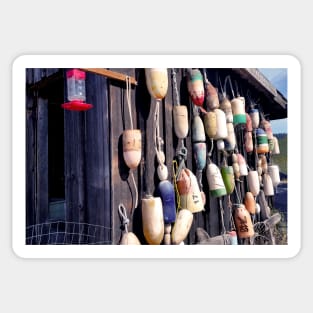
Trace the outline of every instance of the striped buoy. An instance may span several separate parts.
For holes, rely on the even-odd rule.
[[[272,165],[268,166],[268,173],[270,176],[272,180],[273,185],[276,189],[277,186],[280,182],[280,174],[279,167],[276,165]]]
[[[264,174],[263,175],[263,189],[265,196],[273,196],[274,194],[274,190],[272,180],[270,175],[266,173]]]
[[[225,140],[225,147],[227,151],[231,151],[235,149],[236,143],[236,138],[233,123],[229,123],[229,121],[226,125],[227,129],[227,138]]]
[[[204,206],[199,186],[196,177],[189,169],[185,168],[181,170],[181,171],[177,180],[177,185],[178,191],[180,195],[180,204],[181,208],[190,210],[193,213],[199,212],[204,210]]]
[[[233,121],[234,125],[241,124],[246,124],[245,104],[245,98],[243,97],[237,97],[233,99],[232,98],[231,103],[233,115]]]
[[[250,214],[242,203],[239,206],[235,208],[234,213],[234,219],[237,235],[240,239],[248,238],[253,236],[254,234],[254,230]]]
[[[143,232],[146,240],[148,244],[153,245],[159,245],[163,239],[164,233],[164,223],[163,212],[162,201],[160,197],[154,197],[150,196],[142,199],[142,218]]]
[[[257,145],[257,152],[258,154],[267,153],[269,152],[268,139],[267,135],[262,128],[258,128],[256,133]]]
[[[221,167],[221,173],[223,180],[225,186],[226,192],[228,195],[232,193],[233,192],[235,187],[235,183],[233,167],[225,165]]]
[[[213,163],[211,163],[207,165],[207,169],[206,173],[209,186],[210,194],[211,196],[216,197],[220,197],[226,195],[226,191],[224,183],[219,168]]]
[[[193,152],[195,160],[197,171],[201,171],[205,168],[206,162],[207,153],[206,144],[205,142],[196,142],[198,143],[193,143]]]
[[[162,99],[166,96],[168,89],[168,77],[167,68],[146,68],[145,70],[146,84],[149,92],[152,97],[156,99]]]
[[[259,194],[260,190],[260,185],[258,173],[257,171],[249,171],[248,174],[247,178],[248,182],[248,186],[250,191],[253,195],[255,197]]]
[[[175,194],[174,187],[168,180],[164,180],[159,183],[158,188],[158,194],[162,200],[163,212],[164,223],[166,224],[170,224],[174,222],[175,222],[176,216],[176,209]]]
[[[204,101],[204,91],[203,78],[201,72],[197,69],[192,69],[187,72],[188,73],[187,77],[187,85],[189,94],[193,103],[194,104],[198,106],[202,106]]]
[[[205,93],[206,103],[207,107],[211,110],[215,109],[219,107],[219,101],[218,94],[216,88],[212,85],[210,81],[206,80],[205,83]]]
[[[215,109],[214,111],[216,115],[216,120],[217,130],[216,134],[214,138],[215,140],[222,139],[226,139],[228,134],[227,132],[226,119],[225,113],[221,110],[219,109]]]
[[[280,154],[280,152],[279,142],[278,138],[274,136],[273,138],[273,142],[274,146],[272,153],[278,155],[276,154]]]
[[[250,214],[255,214],[256,210],[256,203],[253,194],[250,192],[246,192],[244,200],[244,204],[246,208]]]
[[[233,115],[232,110],[231,103],[227,97],[225,95],[222,100],[220,104],[220,109],[224,111],[226,118],[227,123],[233,123]]]
[[[252,152],[254,147],[253,146],[253,142],[252,133],[250,132],[246,132],[244,136],[244,141],[245,139],[244,146],[247,153],[248,153]]]
[[[212,139],[213,139],[216,137],[217,131],[217,116],[215,112],[216,111],[208,111],[204,116],[204,123],[205,131],[208,137]]]
[[[175,105],[173,108],[173,112],[174,130],[177,137],[177,138],[182,139],[186,138],[188,133],[189,128],[188,123],[188,111],[186,106],[182,105]]]
[[[248,170],[247,165],[245,159],[242,155],[243,154],[238,153],[237,156],[237,161],[239,166],[240,176],[247,176],[248,174]]]
[[[134,169],[139,165],[141,158],[141,131],[138,129],[130,129],[124,131],[122,136],[123,150],[123,156],[126,164],[130,169]]]
[[[192,223],[193,219],[193,215],[190,210],[184,209],[180,209],[177,215],[177,218],[175,222],[173,227],[171,236],[172,242],[172,244],[177,245],[181,244],[185,239],[187,236],[190,230]]]
[[[260,119],[259,114],[259,110],[257,109],[251,109],[249,113],[252,123],[252,125],[253,129],[257,129],[259,127]]]

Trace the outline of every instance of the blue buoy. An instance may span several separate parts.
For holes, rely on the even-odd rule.
[[[166,180],[159,182],[158,189],[158,193],[160,196],[162,201],[163,209],[164,223],[166,224],[170,224],[175,222],[176,218],[176,210],[175,193],[173,185],[167,180]]]

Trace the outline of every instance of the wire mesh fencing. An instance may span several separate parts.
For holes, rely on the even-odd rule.
[[[26,244],[29,245],[92,245],[90,244],[105,245],[112,244],[111,237],[111,228],[106,227],[99,225],[84,223],[61,221],[54,221],[52,222],[46,222],[26,227]]]

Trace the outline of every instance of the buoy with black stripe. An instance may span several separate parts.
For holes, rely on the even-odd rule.
[[[199,69],[189,69],[187,72],[187,85],[189,94],[191,98],[193,104],[197,106],[203,106],[204,100],[204,92],[203,77]]]

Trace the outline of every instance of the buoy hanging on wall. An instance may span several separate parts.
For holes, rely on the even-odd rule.
[[[219,107],[219,101],[218,94],[216,88],[212,85],[210,81],[206,80],[205,81],[205,93],[206,103],[207,107],[211,110],[213,110]]]
[[[221,110],[219,109],[215,109],[214,111],[216,115],[216,124],[217,129],[216,134],[214,138],[216,140],[222,139],[226,139],[228,134],[227,132],[226,119],[225,113]]]
[[[203,78],[201,73],[200,70],[196,69],[191,69],[187,71],[188,75],[187,76],[187,86],[189,94],[193,103],[194,104],[198,106],[202,106],[204,102],[204,91]]]
[[[249,171],[248,174],[247,178],[248,182],[248,186],[250,191],[253,195],[253,196],[257,196],[259,194],[260,190],[260,185],[258,173],[257,171]]]
[[[238,153],[237,156],[238,165],[239,165],[240,176],[247,176],[248,174],[248,170],[246,162],[243,156],[241,155],[243,154]]]
[[[257,153],[259,154],[268,153],[269,151],[268,140],[267,135],[262,128],[258,128],[256,133],[257,145]]]
[[[272,165],[268,166],[268,173],[271,177],[274,188],[275,186],[275,189],[280,182],[280,178],[279,167],[276,165]]]
[[[138,129],[128,129],[130,130],[125,130],[123,133],[123,156],[126,164],[130,169],[134,169],[139,165],[141,158],[141,131]]]
[[[272,153],[276,155],[281,153],[280,152],[279,142],[278,138],[274,136],[273,139],[273,143],[274,145]]]
[[[226,118],[226,122],[229,123],[233,123],[233,115],[232,110],[231,103],[227,97],[225,95],[222,100],[220,104],[220,109],[224,111]]]
[[[241,124],[246,124],[245,104],[245,98],[243,97],[237,97],[233,99],[232,98],[231,103],[233,115],[233,121],[234,125]]]
[[[180,139],[184,139],[187,136],[189,128],[188,123],[188,111],[186,106],[182,105],[176,105],[174,106],[173,107],[173,112],[174,128],[176,136]]]
[[[259,126],[260,119],[259,114],[259,110],[257,109],[251,109],[249,113],[252,123],[252,125],[253,129],[257,129]]]
[[[233,151],[235,149],[236,145],[236,139],[235,132],[234,128],[233,123],[228,123],[226,124],[227,128],[227,138],[225,140],[225,149],[228,151]]]
[[[250,214],[255,214],[256,212],[256,203],[253,194],[250,192],[246,192],[244,200],[244,204],[246,208]]]
[[[171,238],[172,240],[172,244],[177,245],[181,244],[185,239],[187,236],[190,230],[192,223],[193,219],[193,215],[191,211],[187,209],[180,209],[177,215],[177,218],[174,224],[172,231]]]
[[[202,121],[199,115],[197,115],[193,118],[192,127],[192,142],[196,143],[197,142],[204,142],[206,141],[205,134],[204,126]]]
[[[163,239],[164,233],[164,224],[163,211],[162,202],[160,197],[154,197],[150,196],[142,199],[142,217],[143,231],[146,241],[151,245],[159,245]]]
[[[235,183],[233,167],[225,165],[221,167],[221,173],[223,180],[225,186],[226,192],[228,195],[232,193],[233,192],[235,187]]]
[[[176,216],[176,210],[175,193],[173,185],[167,180],[162,180],[158,185],[158,194],[160,197],[162,201],[163,209],[163,215],[165,224],[170,224],[174,222],[175,222]]]
[[[211,163],[207,165],[207,169],[206,173],[209,186],[210,194],[211,196],[215,197],[219,197],[223,196],[227,194],[225,186],[222,177],[221,173],[219,169],[214,163]]]
[[[266,173],[264,174],[263,175],[263,189],[265,196],[273,196],[274,194],[274,190],[272,180],[270,175]]]
[[[156,99],[162,99],[166,96],[168,88],[168,75],[167,68],[145,68],[146,85],[151,96]]]
[[[205,131],[207,135],[210,139],[214,139],[216,137],[217,131],[217,116],[215,112],[216,111],[208,111],[204,116],[204,123]]]
[[[234,220],[236,228],[237,235],[240,239],[249,238],[253,236],[254,234],[254,230],[250,215],[249,213],[243,204],[240,204],[239,206],[235,208],[234,213]]]
[[[232,165],[234,173],[236,179],[239,180],[240,178],[240,170],[238,162],[238,158],[236,153],[233,153],[232,156]]]

